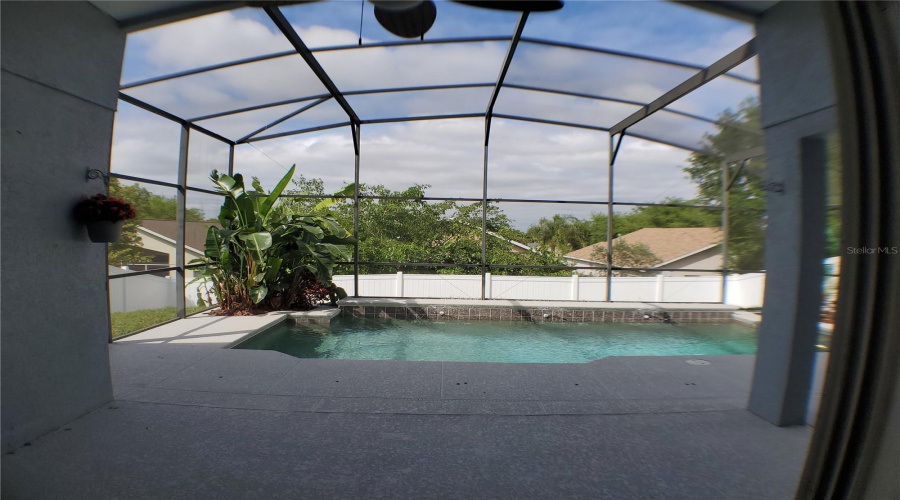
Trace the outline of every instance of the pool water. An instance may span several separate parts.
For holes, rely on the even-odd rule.
[[[752,354],[756,353],[757,337],[755,330],[738,324],[711,324],[549,323],[476,321],[471,322],[457,321],[370,319],[339,316],[329,324],[279,324],[235,346],[240,349],[274,350],[302,358],[330,358],[334,359],[535,363],[572,363],[587,362],[609,356],[648,356]]]

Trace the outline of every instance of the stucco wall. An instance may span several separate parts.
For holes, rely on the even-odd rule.
[[[2,27],[2,149],[2,345],[2,449],[12,449],[106,403],[112,396],[107,349],[108,336],[105,245],[90,243],[84,228],[71,219],[71,208],[80,198],[104,190],[101,181],[85,182],[86,167],[108,169],[112,128],[125,37],[110,18],[86,2],[1,2]]]

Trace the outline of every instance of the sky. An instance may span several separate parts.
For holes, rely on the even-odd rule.
[[[755,36],[751,25],[673,3],[569,1],[556,13],[531,13],[522,36],[595,47],[707,66]],[[488,197],[602,201],[607,199],[608,134],[604,132],[494,118],[490,140]],[[429,196],[481,197],[483,166],[484,118],[469,118],[362,126],[360,181],[399,189],[427,183]],[[204,66],[292,49],[262,9],[243,8],[133,33],[128,37],[122,77],[123,84]],[[495,82],[509,42],[477,42],[316,52],[317,59],[341,91],[408,86]],[[298,56],[289,56],[127,89],[126,93],[186,119],[234,109],[328,92]],[[696,73],[673,65],[520,42],[505,82],[649,102]],[[260,178],[264,186],[271,189],[289,166],[296,163],[299,176],[322,178],[328,191],[353,181],[354,154],[349,126],[237,146],[234,171]],[[112,171],[175,183],[180,126],[120,101],[113,139]],[[659,202],[668,197],[691,198],[696,190],[683,171],[689,151],[626,136],[613,171],[616,201]],[[362,43],[400,40],[378,26],[370,2],[330,1],[286,7],[281,10],[310,48],[357,44],[362,6]],[[348,102],[362,119],[484,112],[490,97],[491,87],[349,96]],[[608,127],[636,111],[636,106],[503,87],[493,112]],[[424,38],[511,36],[519,15],[439,1],[436,22]],[[712,118],[758,92],[756,86],[731,78],[720,78],[671,105],[671,109]],[[715,133],[713,125],[661,111],[636,127],[633,131],[690,147],[699,146],[705,133]],[[311,103],[303,102],[197,122],[202,126],[235,140]],[[209,188],[208,171],[227,168],[228,147],[212,138],[191,133],[188,185]],[[258,134],[267,135],[348,121],[343,111],[332,98]],[[558,212],[586,217],[603,206],[507,203],[500,205],[520,229]],[[213,216],[220,205],[215,196],[190,193],[187,203]],[[756,58],[734,69],[733,73],[756,78]],[[171,190],[147,184],[147,188],[166,196]]]

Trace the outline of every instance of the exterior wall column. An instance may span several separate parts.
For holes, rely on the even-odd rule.
[[[112,400],[108,350],[109,337],[106,246],[89,242],[84,226],[73,221],[72,209],[80,199],[107,190],[102,181],[85,179],[88,167],[108,172],[113,122],[126,37],[114,20],[87,2],[2,2],[2,153],[2,315],[2,451],[13,449]],[[56,303],[46,298],[57,296],[64,290],[65,299]]]
[[[766,234],[765,266],[767,276],[756,366],[748,410],[779,426],[804,425],[812,378],[818,325],[825,238],[826,182],[825,136],[836,128],[836,114],[827,36],[821,6],[812,2],[783,2],[766,11],[757,23],[757,40],[759,52],[763,130],[767,157],[766,168],[768,224]]]

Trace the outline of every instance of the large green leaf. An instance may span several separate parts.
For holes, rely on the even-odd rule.
[[[323,200],[316,205],[313,210],[316,211],[322,210],[331,206],[344,200],[346,196],[353,196],[356,192],[356,183],[352,183],[333,193],[332,197]],[[340,197],[342,198],[335,198]]]
[[[233,177],[226,174],[219,174],[217,170],[213,170],[210,175],[210,178],[223,193],[233,198],[237,198],[244,194],[244,188],[242,176],[238,174]]]
[[[270,257],[267,261],[266,266],[267,270],[264,278],[267,283],[271,283],[274,282],[277,276],[283,262],[283,259],[276,257]]]
[[[268,287],[264,284],[259,284],[261,285],[254,286],[250,288],[250,297],[252,301],[256,304],[260,303],[266,296],[268,292]]]
[[[205,256],[211,259],[221,260],[223,252],[227,252],[227,249],[223,249],[224,243],[219,233],[219,228],[213,227],[212,226],[208,228],[205,244],[205,250],[204,252]]]
[[[262,264],[263,258],[263,252],[272,246],[272,237],[270,233],[266,232],[253,232],[255,233],[240,234],[239,239],[244,242],[251,253],[255,261]]]
[[[237,205],[234,198],[226,196],[217,219],[223,228],[230,228],[237,216]]]
[[[308,243],[316,242],[324,237],[325,233],[321,228],[314,225],[310,225],[301,223],[296,225],[303,230],[303,234],[299,237],[304,241]]]
[[[346,247],[332,244],[328,243],[322,243],[317,245],[317,249],[320,248],[328,254],[336,259],[343,260],[349,260],[351,257]]]
[[[279,182],[270,194],[261,202],[259,209],[260,214],[263,219],[267,218],[272,208],[278,200],[279,197],[290,181],[294,173],[296,165],[292,165],[292,166]]]
[[[261,220],[258,216],[258,201],[250,196],[242,196],[235,200],[240,220],[242,230],[258,230],[262,229],[261,224]]]
[[[334,220],[324,217],[316,217],[316,224],[324,230],[329,235],[341,238],[350,236],[349,232],[342,227]]]

